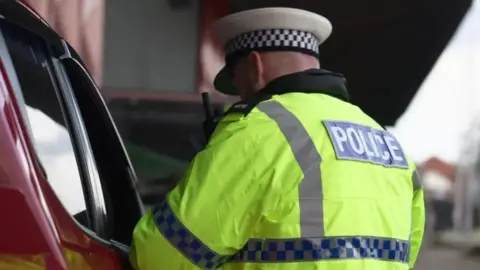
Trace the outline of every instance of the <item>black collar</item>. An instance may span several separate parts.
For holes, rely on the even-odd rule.
[[[266,87],[261,90],[248,100],[235,103],[226,113],[227,114],[234,112],[246,115],[261,102],[269,99],[274,95],[279,95],[296,92],[303,93],[310,93],[325,94],[350,103],[350,98],[346,86],[346,80],[344,76],[340,74],[321,69],[310,69],[302,72],[289,74],[278,78],[268,83]]]
[[[343,75],[320,69],[310,69],[305,71],[286,75],[278,78],[270,82],[264,89],[260,90],[260,94],[266,93],[272,95],[278,95],[295,92],[308,93],[316,93],[329,95],[348,102],[351,101],[346,87],[346,80]]]

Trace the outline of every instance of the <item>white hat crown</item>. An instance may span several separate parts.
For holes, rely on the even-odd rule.
[[[261,8],[235,13],[222,18],[213,25],[214,32],[225,47],[227,55],[242,50],[286,50],[290,49],[297,50],[303,50],[318,54],[318,46],[324,42],[330,35],[332,31],[332,25],[328,19],[320,15],[308,11],[291,8]]]

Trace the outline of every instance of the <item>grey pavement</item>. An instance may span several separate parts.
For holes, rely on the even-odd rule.
[[[440,247],[426,246],[420,256],[416,266],[414,270],[480,270],[480,258],[473,259],[468,257],[464,255],[465,253],[459,250],[456,250],[444,247]]]
[[[416,264],[415,270],[480,270],[480,257],[473,258],[466,256],[466,251],[448,247],[435,245],[433,240],[434,238],[433,234],[429,228],[431,228],[431,221],[427,220],[427,227],[421,252]]]

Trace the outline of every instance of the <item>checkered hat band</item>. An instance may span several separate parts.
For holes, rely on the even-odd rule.
[[[226,46],[226,56],[242,51],[251,51],[255,50],[268,51],[284,50],[289,49],[296,51],[301,51],[308,52],[311,54],[318,55],[319,51],[319,41],[312,33],[303,31],[286,29],[269,29],[265,30],[259,30],[245,33],[238,36],[229,41]]]

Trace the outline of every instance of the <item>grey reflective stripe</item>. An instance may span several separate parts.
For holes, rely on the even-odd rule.
[[[182,223],[176,216],[170,207],[167,201],[164,201],[153,210],[152,213],[158,229],[165,238],[174,247],[194,264],[202,269],[216,269],[225,263],[231,256],[217,254],[216,252],[212,250],[199,239],[186,227]]]
[[[412,179],[413,187],[414,191],[416,191],[422,188],[423,187],[422,183],[421,178],[417,170],[415,170],[412,175]]]
[[[295,158],[303,173],[303,178],[300,184],[299,189],[300,225],[302,237],[320,237],[324,235],[323,211],[323,202],[321,176],[320,168],[321,158],[310,136],[296,116],[285,108],[279,102],[273,101],[269,101],[258,104],[257,108],[264,113],[276,123],[289,144]]]
[[[268,262],[281,263],[330,260],[368,259],[390,261],[395,262],[408,263],[409,241],[397,239],[363,236],[349,236],[345,237],[326,237],[311,239],[253,239],[248,242],[246,246],[229,260],[233,262]]]

